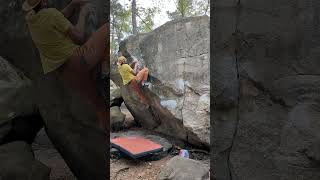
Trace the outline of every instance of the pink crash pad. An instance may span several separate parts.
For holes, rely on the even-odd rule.
[[[120,137],[112,139],[111,142],[112,147],[113,147],[120,150],[120,151],[133,158],[138,158],[143,157],[149,155],[153,153],[161,152],[163,149],[164,148],[160,145],[148,139],[142,138],[144,137],[128,136],[130,137]]]

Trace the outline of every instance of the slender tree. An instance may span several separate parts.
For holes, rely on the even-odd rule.
[[[191,7],[191,4],[190,0],[178,0],[177,3],[177,10],[181,15],[181,17],[186,17],[190,11]]]
[[[144,8],[140,7],[142,8],[138,8],[138,12],[137,15],[139,19],[140,20],[138,30],[139,28],[139,32],[148,32],[153,30],[154,22],[154,17],[156,13],[160,12],[160,9],[157,7],[148,8]]]
[[[136,0],[132,0],[131,8],[132,10],[132,30],[133,34],[137,34],[138,33],[137,28],[137,21],[136,19],[137,13]]]
[[[126,35],[131,33],[131,28],[130,30],[131,23],[130,19],[131,13],[131,9],[127,9],[118,2],[118,0],[112,0],[110,4],[111,12],[111,25],[110,30],[111,28],[110,36],[111,42],[110,47],[112,52],[116,52],[117,50],[117,48],[123,37],[127,36]]]
[[[209,10],[210,0],[176,0],[176,10],[173,12],[167,12],[168,17],[173,20],[173,19],[177,19],[185,17],[195,16],[199,16],[206,15],[210,14],[210,8]]]

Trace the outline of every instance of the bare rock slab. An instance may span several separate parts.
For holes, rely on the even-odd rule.
[[[194,160],[185,158],[178,156],[174,156],[161,171],[158,176],[158,180],[183,180],[209,180],[209,167],[199,161]]]

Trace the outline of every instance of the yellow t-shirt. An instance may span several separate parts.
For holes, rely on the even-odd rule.
[[[67,31],[71,25],[70,21],[64,17],[64,15],[56,9],[52,8],[46,8],[48,9],[43,9],[36,13],[34,11],[30,11],[26,16],[26,20],[28,25],[31,36],[35,44],[39,51],[41,59],[43,69],[45,74],[54,70],[64,64],[67,59],[71,56],[74,50],[78,47],[66,34]]]
[[[124,86],[125,85],[127,84],[135,77],[133,73],[134,72],[132,68],[127,64],[121,64],[123,65],[118,65],[118,69],[123,81]]]

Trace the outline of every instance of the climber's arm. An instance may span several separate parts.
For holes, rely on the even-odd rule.
[[[88,7],[86,6],[87,7],[83,7],[80,12],[77,24],[76,26],[71,25],[68,30],[67,33],[71,40],[73,40],[75,44],[82,45],[84,43],[85,39],[84,40],[85,30],[85,23],[86,17],[88,13]]]
[[[138,71],[137,72],[138,66],[138,60],[134,59],[136,60],[132,60],[134,61],[130,64],[130,66],[133,70],[133,74],[136,75]]]
[[[135,67],[136,63],[134,60],[133,62],[128,65],[133,69]]]
[[[134,75],[136,75],[136,73],[132,68],[130,72]]]
[[[75,26],[66,18],[62,12],[55,9],[53,9],[49,12],[51,12],[51,19],[53,26],[55,29],[71,39],[72,40],[77,44],[83,42],[84,36],[85,17],[87,12],[85,10],[81,10],[79,17],[78,24]]]
[[[76,6],[72,3],[74,1],[70,1],[72,2],[70,3],[61,11],[64,16],[69,19],[72,15],[74,12]]]
[[[128,65],[126,63],[127,66],[126,67],[128,72],[132,73],[130,74],[136,75],[135,71]]]
[[[66,18],[70,18],[73,14],[76,8],[88,2],[87,0],[72,0],[61,12],[63,13]]]

